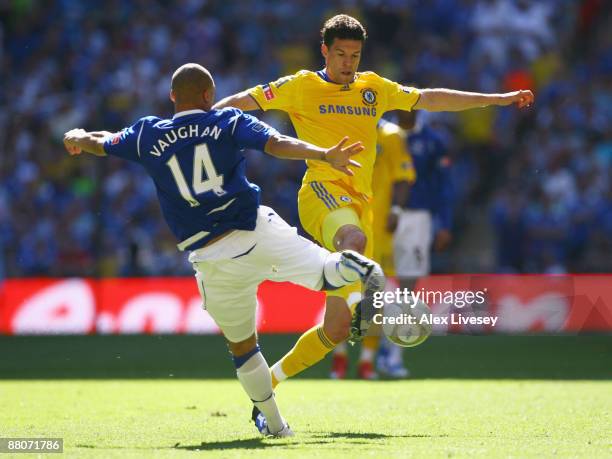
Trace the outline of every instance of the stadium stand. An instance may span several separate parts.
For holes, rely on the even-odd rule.
[[[324,18],[343,10],[362,19],[370,34],[361,67],[411,85],[492,92],[530,86],[536,94],[536,106],[528,111],[491,109],[431,116],[429,121],[443,134],[451,152],[458,224],[455,258],[461,258],[461,234],[469,230],[472,212],[489,212],[490,218],[480,230],[490,233],[493,264],[479,268],[496,272],[612,272],[612,30],[604,1],[446,0],[429,1],[425,9],[418,0],[349,2],[184,0],[176,2],[110,0],[96,10],[93,1],[66,0],[54,2],[2,2],[0,26],[2,82],[0,102],[0,276],[116,276],[192,274],[191,266],[176,251],[175,242],[165,227],[157,207],[153,185],[139,168],[118,161],[70,160],[60,144],[63,132],[75,126],[121,129],[126,122],[149,113],[171,114],[168,74],[181,63],[194,60],[215,71],[218,98],[301,68],[317,69],[321,64],[317,28]],[[303,170],[302,164],[273,161],[255,153],[249,157],[249,178],[263,186],[262,200],[293,224],[298,225],[296,198]],[[266,114],[265,119],[284,132],[290,131],[288,119]],[[446,259],[445,270],[458,270],[461,266]]]

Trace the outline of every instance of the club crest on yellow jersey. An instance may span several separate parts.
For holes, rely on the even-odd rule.
[[[365,88],[361,90],[362,100],[364,104],[369,106],[373,106],[377,105],[377,91],[374,90],[370,88]]]

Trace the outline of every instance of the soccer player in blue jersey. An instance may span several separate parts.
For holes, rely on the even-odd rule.
[[[278,158],[322,161],[350,176],[349,166],[360,167],[349,157],[363,150],[360,141],[344,148],[345,138],[332,148],[324,149],[284,135],[254,117],[234,108],[212,109],[215,92],[214,82],[209,72],[199,64],[185,64],[173,73],[170,96],[176,112],[171,120],[149,116],[114,134],[107,131],[86,132],[82,129],[73,129],[64,135],[64,144],[70,154],[75,155],[83,151],[99,156],[113,155],[141,164],[153,179],[164,218],[178,240],[178,250],[188,251],[204,306],[218,325],[228,341],[241,385],[254,404],[253,419],[259,431],[264,435],[282,437],[294,435],[280,413],[274,398],[270,370],[257,344],[256,329],[256,293],[258,285],[265,280],[290,281],[312,289],[338,288],[360,280],[369,288],[377,288],[385,281],[380,267],[366,257],[350,251],[332,253],[303,238],[270,208],[259,205],[260,189],[245,178],[245,159],[242,149],[258,149]]]

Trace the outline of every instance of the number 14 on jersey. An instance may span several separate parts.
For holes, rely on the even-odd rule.
[[[198,195],[212,190],[217,196],[221,196],[227,193],[223,188],[223,174],[218,175],[212,160],[207,144],[203,143],[195,146],[193,166],[193,175],[192,187],[195,194]],[[189,203],[191,207],[195,207],[200,204],[194,197],[180,168],[179,162],[174,154],[167,162],[182,197]],[[203,181],[203,170],[206,176]]]

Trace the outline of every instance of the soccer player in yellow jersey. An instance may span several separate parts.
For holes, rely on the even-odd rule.
[[[407,146],[406,131],[402,129],[396,124],[382,119],[378,126],[378,135],[376,157],[373,169],[372,186],[374,196],[372,208],[374,217],[373,226],[374,253],[373,257],[382,267],[386,275],[395,277],[395,270],[393,248],[393,235],[398,223],[398,214],[394,211],[407,201],[411,186],[416,181],[416,172]],[[379,344],[379,333],[371,333],[363,339],[357,370],[357,374],[360,379],[377,379],[378,375],[374,370],[373,360]],[[348,360],[346,344],[342,342],[335,347],[330,376],[334,379],[343,379],[346,375],[348,367]],[[386,287],[391,288],[391,284]]]
[[[371,182],[376,146],[376,127],[383,113],[392,110],[458,111],[493,105],[505,106],[516,103],[520,108],[533,103],[533,95],[529,89],[501,94],[486,94],[440,89],[418,89],[401,85],[371,72],[357,72],[366,35],[364,27],[355,19],[346,15],[337,15],[326,21],[321,32],[322,36],[321,52],[325,60],[325,68],[317,72],[305,70],[227,97],[216,104],[215,108],[233,106],[243,110],[278,109],[288,113],[300,139],[319,145],[333,145],[346,134],[353,141],[361,141],[366,148],[354,158],[363,166],[353,171],[355,175],[347,178],[330,167],[307,160],[308,168],[298,195],[298,207],[302,226],[322,245],[332,250],[353,249],[365,254],[372,254],[372,191]],[[339,343],[348,338],[350,332],[352,313],[348,305],[357,301],[359,287],[347,290],[351,286],[328,292],[323,323],[302,335],[292,350],[271,368],[274,384],[298,373],[319,361]]]
[[[375,194],[373,205],[374,222],[373,226],[374,242],[374,257],[387,275],[394,276],[395,272],[393,249],[393,233],[397,227],[398,219],[393,207],[401,206],[407,200],[411,185],[416,181],[416,173],[412,159],[406,143],[406,132],[396,124],[382,119],[379,124],[376,160],[373,173],[372,183]]]

